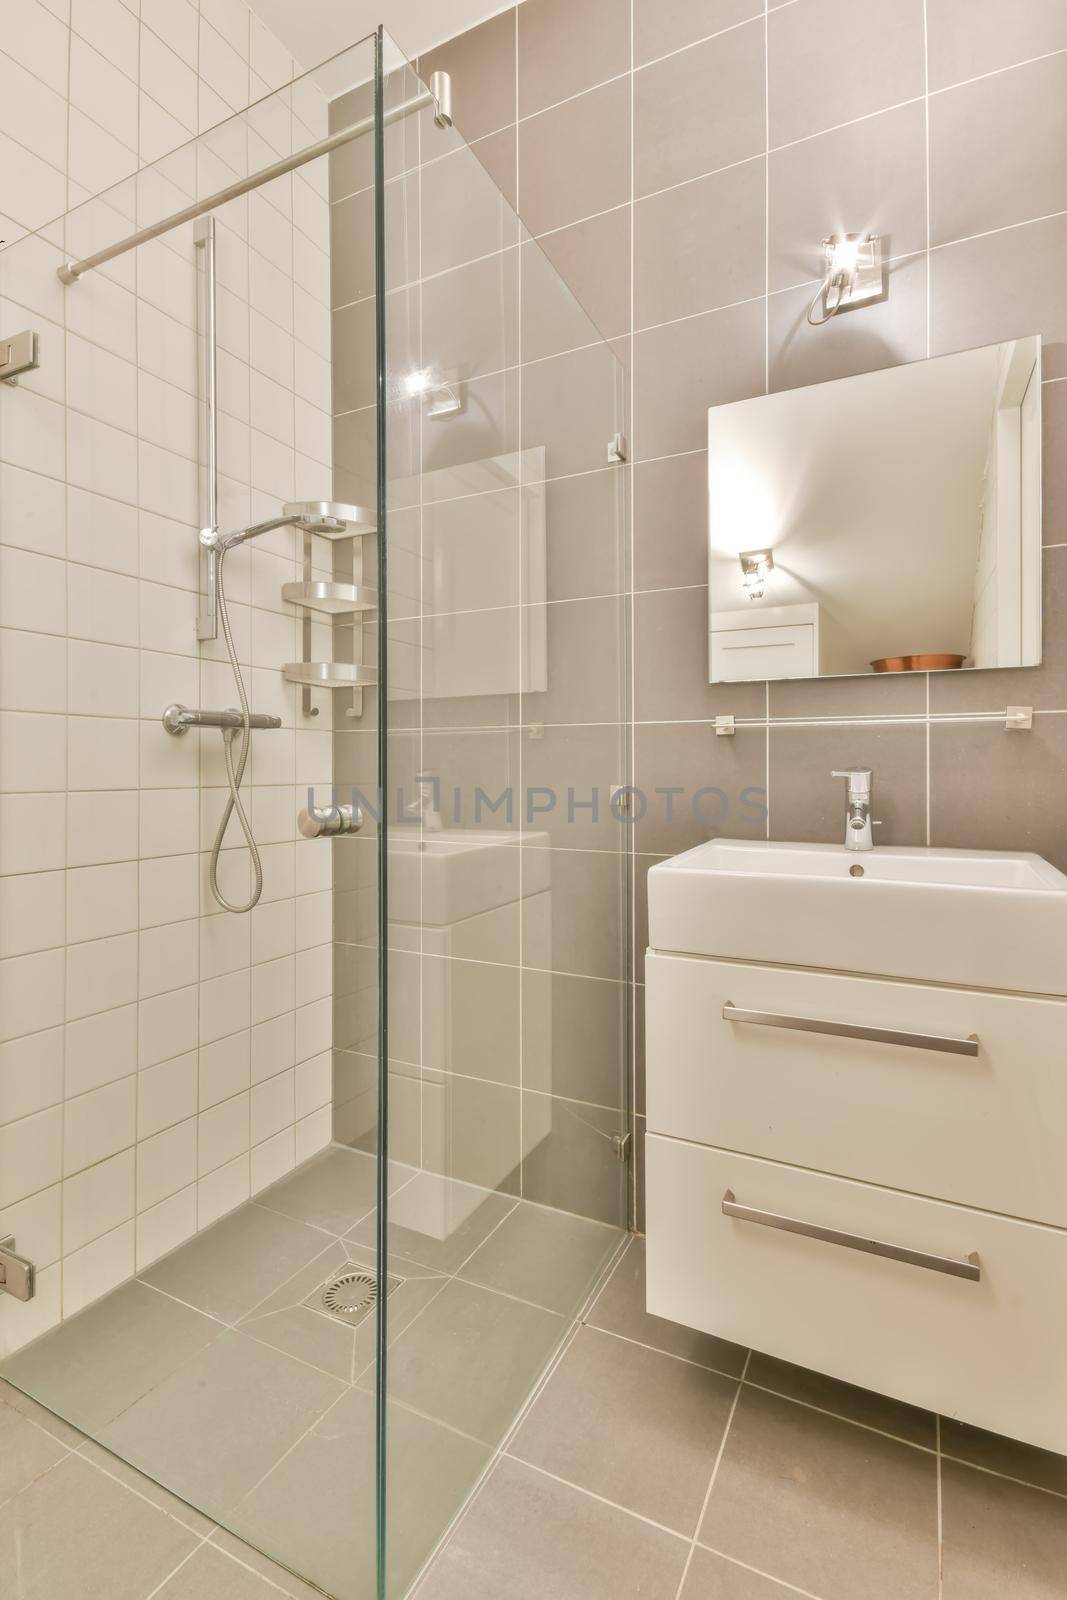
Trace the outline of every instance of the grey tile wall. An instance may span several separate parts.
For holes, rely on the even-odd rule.
[[[442,47],[418,65],[453,71],[457,125],[629,368],[634,737],[637,782],[652,786],[699,781],[729,789],[770,783],[769,836],[831,838],[839,799],[828,770],[845,758],[874,764],[887,837],[907,842],[1036,849],[1067,867],[1067,846],[1054,799],[1065,769],[1067,600],[1059,572],[1067,522],[1063,445],[1067,437],[1067,284],[1061,267],[1067,245],[1067,13],[1060,1],[857,0],[843,28],[835,0],[529,0]],[[1045,341],[1046,612],[1044,666],[1030,671],[914,682],[872,681],[711,688],[706,682],[705,433],[709,405],[1038,331]],[[839,732],[781,729],[764,749],[717,750],[709,722],[719,712],[797,716],[989,709],[1022,701],[1040,710],[1034,735],[1010,736],[991,725]],[[887,303],[817,331],[804,323],[826,232],[872,228],[890,238],[890,292]],[[653,862],[723,828],[680,807],[669,818],[660,800],[637,829],[633,919],[636,978],[646,937],[644,877]],[[560,524],[549,568],[581,569],[582,594],[611,592],[591,579],[570,524]]]

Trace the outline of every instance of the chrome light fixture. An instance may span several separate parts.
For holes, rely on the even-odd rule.
[[[437,419],[458,414],[463,410],[463,404],[457,389],[429,369],[418,369],[409,373],[404,381],[404,389],[409,397],[426,397],[425,415],[431,419]]]
[[[764,595],[767,576],[774,567],[773,552],[767,548],[739,553],[739,559],[742,571],[742,583],[749,600],[761,599]]]
[[[832,235],[822,241],[825,267],[823,281],[808,307],[807,320],[813,326],[820,326],[841,312],[884,299],[887,294],[887,280],[881,236],[868,233]],[[822,313],[818,315],[816,309],[822,303]]]

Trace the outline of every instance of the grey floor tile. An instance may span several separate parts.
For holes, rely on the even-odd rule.
[[[320,1285],[348,1268],[349,1256],[340,1241],[334,1240],[316,1257],[238,1323],[239,1330],[260,1342],[291,1355],[347,1383],[352,1381],[357,1329],[310,1309],[303,1303]]]
[[[392,1197],[389,1210],[388,1252],[444,1273],[455,1273],[517,1203],[515,1199],[424,1171]],[[349,1241],[367,1248],[374,1247],[376,1218],[370,1215],[348,1234]]]
[[[391,1347],[388,1373],[389,1393],[393,1399],[487,1443],[498,1444],[567,1330],[563,1319],[548,1311],[453,1279]],[[361,1380],[363,1388],[373,1385],[373,1373]]]
[[[376,1201],[376,1162],[373,1156],[344,1147],[335,1146],[327,1150],[256,1197],[256,1204],[338,1235],[345,1233],[361,1218],[374,1208]]]
[[[692,1538],[694,1533],[737,1386],[733,1380],[597,1330],[582,1327],[567,1350],[510,1447],[511,1454]]]
[[[280,1550],[284,1541],[284,1559],[339,1600],[374,1600],[374,1403],[371,1395],[354,1390],[294,1449],[234,1513],[230,1526],[242,1537],[259,1546]],[[453,1514],[458,1510],[487,1461],[489,1450],[396,1404],[389,1409],[390,1595],[404,1594]]]
[[[300,1577],[225,1529],[219,1528],[213,1536],[210,1543],[234,1558],[240,1564],[248,1568],[267,1581],[288,1600],[321,1600],[322,1590],[317,1587],[313,1588]]]
[[[0,1398],[0,1505],[17,1494],[59,1462],[68,1453],[67,1448]]]
[[[1060,1600],[1067,1596],[1067,1503],[1061,1497],[949,1461],[942,1463],[943,1564],[943,1600]]]
[[[747,1352],[740,1346],[648,1313],[646,1309],[645,1239],[634,1237],[586,1319],[588,1325],[619,1334],[635,1341],[714,1369],[726,1375],[740,1377]]]
[[[745,1385],[742,1391],[699,1537],[704,1544],[828,1600],[937,1600],[937,1527],[936,1460],[930,1453]]]
[[[206,1347],[222,1332],[219,1323],[135,1280],[113,1292],[13,1356],[4,1368],[10,1379],[65,1419],[92,1434],[166,1377],[192,1355]]]
[[[521,1202],[461,1269],[461,1278],[522,1298],[565,1315],[575,1315],[607,1260],[624,1236],[619,1229],[575,1215]]]
[[[83,1442],[85,1435],[79,1430],[26,1393],[4,1378],[0,1378],[0,1400],[29,1420],[35,1423],[60,1443],[74,1450]]]
[[[1040,1488],[1051,1490],[1067,1496],[1067,1456],[1040,1449],[945,1417],[941,1421],[941,1447],[943,1455],[986,1469]]]
[[[197,1544],[192,1532],[74,1454],[14,1498],[0,1513],[0,1547],[5,1560],[4,1594],[14,1600],[145,1600]]]
[[[833,1413],[848,1420],[875,1428],[932,1450],[936,1443],[936,1420],[933,1414],[868,1390],[840,1381],[809,1369],[754,1352],[746,1374],[746,1382]]]
[[[639,1595],[642,1600],[674,1600],[688,1552],[685,1542],[506,1457],[500,1459],[452,1538],[417,1590],[415,1600],[582,1600],[612,1600]]]
[[[344,1385],[281,1353],[228,1330],[212,1346],[181,1368],[102,1431],[101,1443],[209,1515],[220,1521],[343,1392]]]
[[[241,1565],[209,1543],[200,1549],[171,1576],[158,1593],[158,1600],[220,1600],[224,1595],[226,1600],[279,1600],[278,1590],[249,1568]]]
[[[215,1525],[212,1520],[186,1501],[173,1494],[159,1483],[93,1440],[84,1439],[78,1452],[82,1457],[180,1522],[199,1537],[206,1538],[213,1530]]]
[[[326,1247],[328,1241],[321,1231],[250,1203],[222,1219],[142,1274],[142,1281],[225,1322],[236,1322]]]
[[[717,1554],[697,1546],[679,1600],[787,1600],[796,1593],[795,1589],[787,1588],[773,1579],[736,1564]]]

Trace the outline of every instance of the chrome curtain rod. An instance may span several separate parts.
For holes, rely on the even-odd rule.
[[[56,271],[64,284],[74,284],[87,272],[123,254],[219,207],[338,148],[373,129],[375,122],[373,114],[346,127],[291,156],[279,160],[249,177],[241,179],[106,248],[100,250],[78,261],[69,261]],[[429,89],[383,113],[383,123],[387,126],[414,113],[433,106],[436,126],[446,129],[452,125],[451,80],[448,73],[436,72],[431,76]]]

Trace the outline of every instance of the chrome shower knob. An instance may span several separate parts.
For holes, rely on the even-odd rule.
[[[356,805],[334,805],[334,806],[302,808],[298,815],[298,828],[305,838],[333,837],[358,832],[364,821],[362,809]]]

